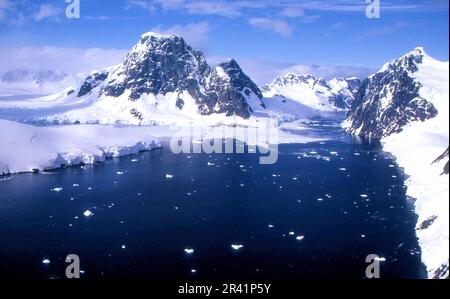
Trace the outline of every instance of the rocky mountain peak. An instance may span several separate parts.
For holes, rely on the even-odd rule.
[[[254,95],[261,101],[262,96],[261,92],[254,82],[246,75],[235,60],[231,60],[222,64],[215,68],[209,66],[202,52],[195,50],[188,45],[182,37],[174,35],[163,35],[151,32],[142,35],[138,42],[127,55],[123,63],[107,73],[103,72],[94,73],[87,78],[79,92],[78,96],[84,96],[93,92],[94,88],[101,85],[98,96],[123,97],[132,101],[137,101],[144,95],[165,95],[174,92],[179,98],[176,103],[176,108],[181,110],[185,107],[186,93],[193,99],[198,107],[198,113],[205,115],[216,113],[225,113],[230,116],[235,115],[246,118],[250,116],[251,109],[247,102]],[[133,111],[132,115],[137,115],[141,118],[145,118],[140,111]]]
[[[418,71],[426,54],[423,48],[419,47],[397,59],[385,64],[381,70],[364,81],[357,94],[351,110],[344,125],[350,132],[363,136],[368,136],[374,138],[382,138],[401,131],[404,126],[413,121],[423,121],[435,117],[438,113],[436,107],[430,102],[420,96],[419,91],[422,87],[422,83],[415,79],[413,74]]]

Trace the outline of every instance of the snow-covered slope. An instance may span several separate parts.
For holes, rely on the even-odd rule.
[[[120,128],[109,126],[100,126],[86,125],[55,127],[36,127],[0,119],[0,175],[5,174],[57,168],[63,166],[69,166],[82,163],[87,164],[92,164],[96,162],[101,162],[110,157],[118,157],[156,148],[160,146],[158,141],[147,131],[136,128]]]
[[[257,107],[263,105],[259,88],[243,72],[236,61],[232,60],[213,68],[209,66],[201,52],[192,49],[181,37],[173,35],[162,35],[147,32],[131,50],[122,64],[103,70],[92,72],[81,85],[52,96],[23,103],[0,102],[0,117],[23,122],[58,123],[93,123],[110,124],[119,123],[139,125],[172,124],[184,121],[188,122],[202,119],[201,116],[210,116],[209,119],[221,120],[232,115],[245,119],[249,118],[252,112],[249,102]]]
[[[319,111],[332,112],[348,110],[360,85],[360,81],[355,78],[344,79],[336,78],[328,82],[323,79],[318,79],[310,75],[303,75],[287,74],[286,76],[278,77],[269,85],[262,88],[263,94],[265,98],[271,98],[276,96],[283,97],[287,99],[293,100],[303,105]]]
[[[427,55],[423,48],[417,48],[399,59],[389,62],[377,73],[367,79],[361,88],[351,112],[344,124],[348,131],[364,136],[381,138],[385,150],[396,156],[398,163],[409,177],[407,181],[407,194],[416,200],[415,205],[418,216],[417,233],[422,250],[422,259],[427,268],[429,278],[448,278],[449,270],[449,176],[443,172],[448,160],[448,151],[439,162],[435,160],[449,148],[449,63],[438,61]]]

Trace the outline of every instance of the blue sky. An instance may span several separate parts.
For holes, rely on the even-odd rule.
[[[213,1],[201,0],[81,0],[81,19],[69,19],[65,17],[66,0],[0,0],[0,48],[35,47],[76,48],[129,49],[139,38],[143,32],[152,31],[181,34],[196,48],[202,49],[211,60],[233,57],[247,62],[262,61],[279,66],[305,65],[328,66],[343,66],[373,69],[379,68],[386,61],[397,57],[417,46],[424,46],[429,54],[441,60],[448,60],[449,31],[448,0],[403,1],[381,0],[381,19],[368,19],[365,14],[366,0],[277,0],[217,0]]]

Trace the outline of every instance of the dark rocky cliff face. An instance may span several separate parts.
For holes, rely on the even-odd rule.
[[[448,175],[449,173],[449,148],[447,148],[445,152],[436,159],[433,163],[438,163],[446,158],[447,162],[444,167],[442,175]]]
[[[421,83],[416,81],[411,75],[418,71],[418,66],[420,65],[425,54],[422,48],[417,49],[399,59],[388,64],[379,72],[365,80],[363,82],[357,93],[345,124],[348,131],[355,134],[379,139],[401,131],[404,126],[413,121],[423,121],[437,116],[438,112],[434,105],[426,100],[420,97],[419,91],[422,86]]]
[[[87,78],[80,89],[78,95],[83,96],[89,93],[103,81],[103,86],[99,92],[99,96],[105,96],[118,97],[126,94],[128,100],[137,101],[144,94],[164,95],[168,93],[177,93],[179,97],[176,106],[179,110],[183,109],[185,103],[181,96],[185,91],[195,100],[200,114],[207,115],[215,113],[224,113],[229,116],[235,115],[245,118],[250,117],[252,111],[246,100],[252,97],[258,98],[261,103],[262,96],[261,92],[254,82],[246,75],[234,60],[221,64],[218,68],[213,68],[208,65],[203,54],[199,51],[193,50],[181,37],[160,35],[152,33],[144,35],[128,54],[124,62],[109,74],[96,73]],[[134,111],[136,115],[140,111]]]

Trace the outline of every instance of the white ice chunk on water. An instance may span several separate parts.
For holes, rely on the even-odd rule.
[[[166,174],[165,178],[166,176],[166,179],[172,179],[173,177],[174,176],[170,174]]]
[[[386,261],[386,258],[382,257],[378,257],[374,259],[375,261],[384,262]]]
[[[50,260],[48,259],[43,259],[42,262],[42,264],[50,264]]]
[[[122,175],[125,173],[121,171],[117,171],[116,174],[118,175]]]
[[[241,244],[233,244],[232,243],[231,248],[236,251],[241,250],[244,246]]]
[[[210,166],[214,166],[215,164],[211,162],[208,162],[207,165]]]
[[[346,171],[348,169],[344,168],[339,168],[340,171]]]
[[[192,248],[185,248],[184,251],[186,254],[190,255],[194,253],[194,249]]]
[[[131,162],[138,162],[140,160],[136,159],[131,159]]]
[[[296,234],[295,233],[294,231],[290,231],[292,232],[288,232],[290,233],[288,234],[292,236]]]
[[[94,215],[94,213],[89,210],[87,210],[82,214],[86,217],[90,217]]]
[[[323,200],[323,198],[318,198],[317,201],[322,202]]]
[[[121,244],[121,249],[124,249],[122,250],[126,249],[126,245],[124,243],[122,246]]]
[[[269,223],[268,228],[274,228],[274,225],[270,224]]]
[[[56,187],[52,189],[51,190],[51,191],[56,192],[60,192],[64,189],[61,187]]]
[[[361,194],[360,197],[363,198],[368,198],[368,195],[366,194]]]
[[[79,187],[79,184],[73,184],[73,187]]]
[[[298,241],[302,241],[305,237],[305,236],[300,235],[296,237],[297,242]]]

